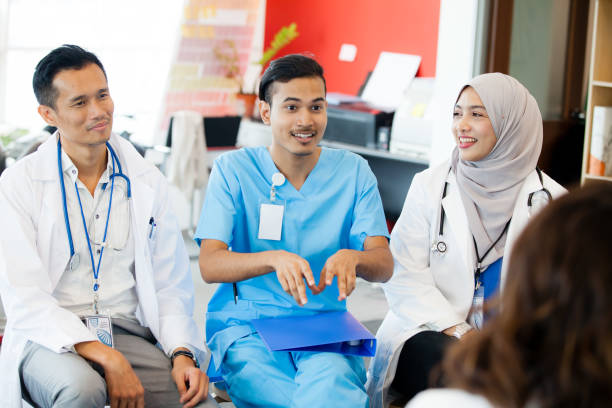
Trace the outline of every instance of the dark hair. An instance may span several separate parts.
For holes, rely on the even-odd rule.
[[[106,73],[102,64],[98,58],[93,54],[76,45],[65,44],[53,50],[42,59],[37,64],[33,78],[33,87],[35,95],[39,104],[49,106],[55,109],[55,101],[57,97],[57,91],[53,86],[53,81],[55,77],[60,71],[72,69],[80,69],[90,64],[96,64],[102,71],[106,78]]]
[[[274,82],[279,82],[286,83],[295,78],[310,77],[321,77],[326,92],[326,84],[323,72],[323,68],[313,59],[304,55],[298,54],[290,54],[272,61],[269,66],[265,71],[261,79],[259,87],[259,99],[266,102],[271,105],[272,99],[272,90]]]
[[[443,365],[443,372],[449,385],[485,396],[496,407],[522,407],[533,404],[539,407],[608,407],[612,398],[612,272],[610,265],[610,233],[612,229],[612,182],[590,185],[555,200],[527,226],[515,244],[510,260],[508,282],[501,298],[501,312],[480,331],[450,348]]]

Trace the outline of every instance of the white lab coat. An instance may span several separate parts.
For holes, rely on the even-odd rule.
[[[77,342],[95,340],[76,315],[58,305],[52,294],[67,266],[70,254],[64,218],[58,168],[56,139],[53,135],[34,153],[19,161],[3,173],[0,179],[0,244],[3,254],[0,270],[0,292],[8,320],[0,355],[0,393],[3,407],[21,407],[21,395],[18,366],[24,345],[30,340],[58,353],[64,352]],[[168,203],[167,182],[158,170],[143,159],[127,140],[113,134],[110,141],[122,164],[124,173],[131,179],[131,233],[134,238],[136,290],[139,301],[137,317],[142,325],[148,326],[166,353],[175,345],[186,345],[195,350],[200,362],[206,358],[203,338],[192,318],[193,304],[193,286],[188,255],[174,215]],[[149,239],[149,221],[152,216],[158,226],[153,238]]]
[[[484,397],[480,395],[469,393],[466,391],[458,389],[429,389],[418,394],[407,404],[405,408],[429,408],[433,407],[438,408],[493,408],[493,405]]]
[[[371,408],[387,407],[386,394],[395,374],[400,348],[405,341],[420,331],[429,330],[441,331],[466,320],[472,304],[474,289],[473,268],[475,264],[475,253],[466,215],[454,174],[448,171],[451,163],[447,162],[415,175],[405,201],[402,213],[392,233],[390,244],[395,263],[393,277],[383,287],[390,309],[377,333],[377,352],[369,368],[366,387],[371,398]],[[515,206],[506,241],[504,259],[509,259],[511,246],[528,221],[528,207],[527,202],[529,193],[543,189],[535,170],[526,178]],[[449,183],[446,196],[442,202],[446,215],[443,238],[448,248],[444,255],[432,254],[431,246],[438,238],[438,220],[440,216],[440,201],[445,180]],[[555,198],[564,193],[565,189],[543,173],[544,185]],[[508,262],[503,262],[500,285],[503,287],[507,272]]]

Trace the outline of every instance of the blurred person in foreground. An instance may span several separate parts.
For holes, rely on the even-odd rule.
[[[612,270],[610,266],[610,240],[608,234],[612,229],[612,183],[588,185],[553,202],[524,230],[517,242],[510,260],[510,270],[513,275],[501,297],[502,311],[479,333],[474,333],[451,348],[443,363],[444,382],[453,388],[424,391],[409,403],[408,408],[443,407],[609,407],[612,400],[612,287]]]

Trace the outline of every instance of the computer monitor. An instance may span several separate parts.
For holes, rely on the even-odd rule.
[[[221,117],[203,117],[203,121],[205,134],[206,142],[208,148],[215,147],[226,147],[235,146],[241,121],[241,116],[223,116]],[[166,144],[167,147],[171,147],[172,143],[172,127],[173,119],[171,116],[168,128],[168,134]]]

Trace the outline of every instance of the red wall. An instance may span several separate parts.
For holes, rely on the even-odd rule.
[[[280,51],[277,57],[292,53],[311,52],[324,69],[329,91],[356,94],[368,71],[373,70],[381,51],[397,52],[420,55],[422,60],[417,76],[435,76],[435,69],[440,1],[434,0],[267,0],[266,9],[265,43],[266,47],[280,27],[296,22],[299,35],[294,41]],[[342,43],[357,45],[357,53],[354,62],[345,62],[337,60]]]

